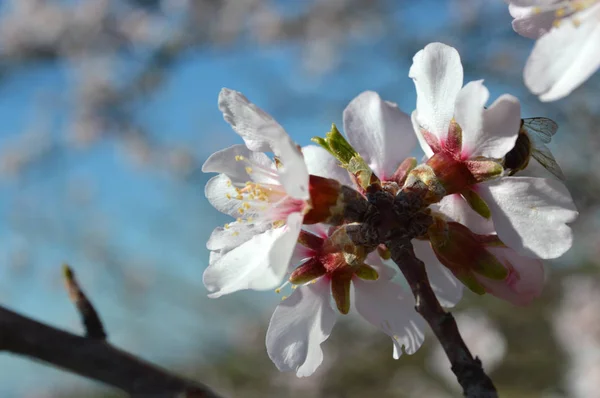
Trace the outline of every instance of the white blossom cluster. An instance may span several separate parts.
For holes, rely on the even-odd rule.
[[[572,233],[569,225],[578,216],[568,190],[556,176],[558,168],[550,157],[544,165],[551,171],[545,178],[528,176],[531,153],[542,150],[532,138],[523,143],[524,133],[519,100],[505,93],[488,106],[489,93],[482,80],[463,84],[463,69],[456,49],[440,43],[431,43],[415,55],[409,72],[417,91],[416,109],[409,115],[374,92],[364,92],[350,102],[342,115],[347,142],[387,189],[398,191],[417,180],[440,187],[444,194],[428,203],[435,221],[425,235],[412,241],[416,256],[425,263],[430,284],[443,306],[451,307],[461,299],[463,285],[480,294],[489,293],[517,305],[525,305],[540,294],[544,280],[542,259],[558,258],[572,246]],[[414,308],[414,299],[398,281],[399,271],[384,260],[384,246],[362,258],[350,260],[332,246],[339,228],[320,215],[344,206],[335,195],[340,184],[364,193],[360,179],[327,150],[316,146],[298,147],[276,121],[238,92],[223,88],[219,96],[219,107],[225,119],[245,142],[212,154],[203,166],[203,171],[220,173],[207,183],[205,193],[212,206],[236,220],[214,230],[206,246],[212,252],[203,280],[212,298],[245,289],[266,290],[291,286],[292,293],[275,308],[266,337],[267,353],[281,371],[295,371],[298,376],[310,376],[323,361],[322,343],[329,337],[338,315],[354,311],[392,338],[394,358],[415,352],[424,341],[424,321]],[[425,164],[408,166],[411,151],[418,140],[425,155]],[[556,127],[546,122],[536,121],[552,129],[544,132],[548,142]],[[515,163],[515,150],[527,149],[527,155]]]

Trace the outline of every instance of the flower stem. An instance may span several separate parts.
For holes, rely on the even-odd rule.
[[[440,342],[451,364],[451,368],[463,390],[464,397],[472,398],[497,398],[497,393],[492,381],[483,369],[481,362],[478,357],[473,357],[461,336],[454,318],[451,313],[444,311],[431,288],[423,262],[416,257],[410,240],[391,240],[385,243],[391,252],[392,258],[401,270],[410,286],[416,301],[415,309],[427,322]]]

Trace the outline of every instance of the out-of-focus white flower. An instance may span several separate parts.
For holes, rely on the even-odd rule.
[[[503,171],[502,166],[493,159],[501,159],[514,147],[520,128],[520,106],[517,99],[509,95],[503,95],[486,108],[489,93],[481,81],[473,81],[462,87],[463,71],[458,52],[453,48],[440,43],[432,43],[416,54],[408,76],[414,79],[417,92],[417,107],[412,116],[413,123],[423,150],[429,158],[427,164],[439,179],[448,196],[441,201],[440,208],[454,220],[464,224],[477,233],[491,233],[494,229],[501,241],[521,255],[528,257],[546,259],[559,257],[572,246],[572,230],[567,224],[575,220],[577,213],[569,192],[561,182],[553,179],[514,176],[500,177]],[[470,207],[485,217],[474,218],[467,215]]]
[[[596,277],[589,275],[573,275],[563,281],[563,297],[553,317],[553,325],[556,338],[569,357],[569,369],[566,375],[566,387],[570,397],[579,398],[595,397],[600,388],[600,283]]]
[[[296,244],[305,213],[309,210],[309,175],[300,151],[281,126],[270,116],[250,102],[241,93],[224,88],[219,95],[219,107],[225,119],[244,140],[246,145],[235,145],[211,155],[203,166],[203,172],[221,172],[207,183],[205,193],[211,204],[220,211],[235,217],[236,221],[214,230],[207,244],[212,253],[203,280],[212,298],[243,289],[267,290],[275,288],[283,279]],[[278,159],[277,163],[269,158],[264,152],[273,152]]]
[[[566,377],[566,385],[569,397],[574,398],[588,398],[597,396],[600,389],[600,350],[593,350],[572,359]]]
[[[509,4],[509,10],[514,19],[512,24],[515,31],[523,36],[537,40],[524,70],[524,78],[526,86],[543,101],[552,101],[565,97],[591,76],[600,66],[600,2],[596,0],[506,0]]]
[[[486,372],[491,372],[500,365],[506,353],[507,344],[505,338],[490,319],[483,313],[479,311],[469,311],[460,313],[455,315],[456,321],[466,344],[481,360]],[[452,373],[450,364],[441,345],[437,343],[435,347],[431,352],[428,362],[428,366],[436,373],[444,379],[450,385],[460,389],[460,387],[456,380],[456,376]]]
[[[586,275],[574,275],[566,279],[563,283],[563,297],[561,302],[554,314],[553,323],[555,334],[562,347],[573,356],[581,355],[593,350],[600,351],[600,283],[596,278]]]
[[[414,310],[414,300],[411,294],[407,294],[401,286],[391,280],[395,274],[394,270],[382,263],[378,254],[374,252],[363,262],[348,265],[344,253],[328,251],[328,232],[323,225],[318,224],[309,231],[303,231],[296,252],[300,264],[290,276],[290,282],[296,284],[293,293],[278,305],[271,319],[267,333],[266,342],[268,355],[280,371],[295,371],[298,377],[309,376],[319,367],[324,357],[320,345],[329,337],[336,320],[336,313],[330,304],[332,296],[340,313],[347,314],[352,307],[365,319],[391,337],[393,342],[393,358],[399,358],[403,350],[410,355],[423,343],[425,322]]]

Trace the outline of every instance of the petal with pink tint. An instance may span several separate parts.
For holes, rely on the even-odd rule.
[[[413,79],[417,93],[417,102],[416,109],[418,122],[421,127],[438,137],[441,141],[445,140],[451,120],[454,115],[454,106],[456,98],[463,84],[463,70],[458,52],[453,48],[441,43],[430,43],[413,57],[413,63],[409,71],[409,77]]]
[[[488,292],[497,297],[510,302],[515,305],[527,305],[534,299],[540,296],[544,285],[544,268],[542,262],[537,259],[528,258],[520,255],[510,248],[490,247],[487,250],[494,255],[502,263],[506,265],[509,270],[509,275],[506,280],[502,281],[492,280],[479,275],[475,274],[479,282],[485,287]]]

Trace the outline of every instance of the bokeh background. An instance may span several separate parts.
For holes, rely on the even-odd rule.
[[[599,75],[564,100],[543,105],[522,84],[522,69],[533,42],[512,32],[506,4],[496,0],[2,0],[0,8],[0,303],[49,324],[81,334],[79,319],[61,284],[61,263],[70,262],[101,315],[112,343],[172,370],[205,382],[228,397],[460,397],[441,349],[430,335],[419,353],[393,361],[390,339],[360,320],[345,316],[324,346],[326,358],[323,366],[310,379],[277,372],[264,350],[264,335],[271,312],[281,297],[273,292],[237,294],[216,300],[208,299],[200,278],[209,258],[204,244],[213,228],[229,220],[211,208],[202,193],[209,176],[201,173],[200,166],[211,152],[242,141],[223,120],[216,102],[221,86],[239,90],[275,117],[301,146],[309,143],[310,137],[325,134],[333,121],[341,126],[342,109],[362,90],[375,90],[410,113],[415,107],[415,91],[407,73],[414,54],[431,41],[442,41],[459,49],[465,69],[465,81],[484,78],[493,98],[507,91],[522,99],[524,116],[550,116],[561,125],[551,147],[562,166],[581,215],[574,227],[576,239],[573,249],[561,259],[547,263],[548,279],[544,295],[527,308],[517,308],[491,297],[468,294],[454,312],[469,346],[483,361],[503,397],[597,397],[600,390],[600,280],[598,250],[600,187],[600,127]],[[3,353],[0,357],[0,397],[120,397],[124,394],[65,372]]]

